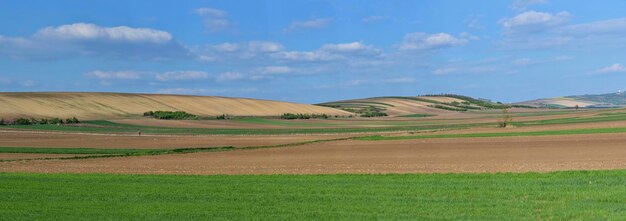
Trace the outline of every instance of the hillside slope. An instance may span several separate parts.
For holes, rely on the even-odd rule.
[[[331,108],[312,105],[276,101],[240,98],[236,98],[201,96],[146,94],[109,93],[37,92],[17,93],[0,93],[0,117],[7,119],[19,117],[47,118],[58,117],[63,118],[76,116],[80,119],[103,119],[118,118],[135,115],[140,115],[144,112],[154,110],[179,110],[202,116],[214,116],[224,114],[239,116],[276,116],[285,113],[297,113],[343,115],[351,114],[344,111]]]
[[[317,104],[323,106],[332,107],[357,113],[373,111],[378,112],[383,112],[391,116],[399,116],[415,114],[440,115],[444,115],[457,113],[473,110],[485,109],[490,105],[499,105],[494,103],[479,100],[468,97],[453,95],[443,95],[441,96],[391,97],[379,97],[339,101]]]
[[[599,94],[591,95],[580,95],[561,97],[539,99],[530,101],[520,102],[518,104],[530,105],[540,107],[552,107],[559,108],[574,107],[577,105],[580,107],[622,107],[626,106],[626,93],[622,92],[616,93]]]

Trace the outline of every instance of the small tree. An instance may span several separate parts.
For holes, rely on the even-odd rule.
[[[578,110],[579,110],[579,105],[577,105],[579,104],[575,105],[575,109]]]
[[[7,124],[4,118],[0,118],[0,125],[6,125]]]
[[[503,108],[505,109],[502,109],[502,113],[501,117],[498,121],[498,127],[503,128],[509,127],[511,124],[513,120],[513,118],[511,114],[509,114],[509,110],[507,108]]]

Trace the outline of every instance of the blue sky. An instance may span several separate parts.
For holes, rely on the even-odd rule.
[[[98,91],[189,94],[260,98],[309,103],[377,96],[455,93],[507,102],[565,95],[603,93],[626,89],[626,0],[607,0],[599,2],[576,0],[524,0],[502,1],[485,0],[391,1],[146,1],[75,1],[4,1],[0,11],[0,91]]]

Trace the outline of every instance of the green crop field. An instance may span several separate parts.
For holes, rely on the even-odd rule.
[[[160,220],[200,219],[207,220],[291,220],[313,219],[318,220],[338,219],[361,220],[383,219],[387,220],[418,219],[510,220],[619,220],[626,216],[626,170],[604,171],[509,174],[416,174],[394,175],[243,175],[211,176],[176,175],[35,174],[27,173],[0,173],[0,215],[7,220],[40,220],[44,219],[65,220],[119,220],[123,219]]]

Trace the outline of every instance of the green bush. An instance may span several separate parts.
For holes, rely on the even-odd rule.
[[[364,113],[359,116],[364,117],[382,117],[387,116],[389,115],[383,112],[366,112],[368,113]]]
[[[48,119],[48,124],[62,124],[64,123],[62,119],[58,118],[53,118],[49,120]]]
[[[158,119],[171,120],[177,120],[194,119],[198,119],[198,116],[184,112],[185,111],[148,111],[143,114],[144,116]]]
[[[73,124],[80,123],[80,121],[75,117],[70,118],[66,119],[65,123],[68,124]]]
[[[24,118],[19,118],[14,121],[14,124],[19,125],[31,125],[32,123],[30,119]]]

